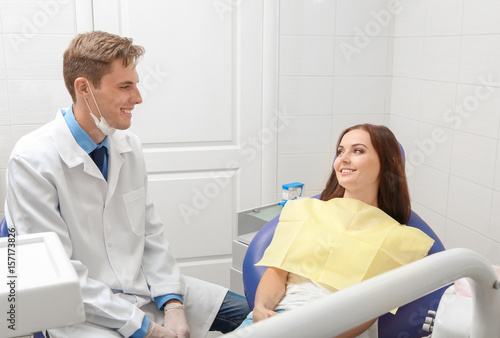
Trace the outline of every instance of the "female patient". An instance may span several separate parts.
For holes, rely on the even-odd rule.
[[[411,213],[410,201],[404,169],[404,163],[397,140],[391,131],[383,126],[364,124],[346,129],[339,137],[334,168],[320,199],[307,199],[288,202],[283,210],[272,241],[258,265],[268,266],[256,291],[254,311],[241,326],[265,319],[283,311],[292,309],[328,294],[425,256],[434,241],[418,229],[401,225],[407,222]],[[343,337],[378,337],[377,318],[338,336]]]

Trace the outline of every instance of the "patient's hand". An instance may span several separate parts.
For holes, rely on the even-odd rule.
[[[254,323],[259,321],[273,316],[279,314],[273,310],[264,308],[265,307],[260,307],[256,306],[253,311],[253,321]]]

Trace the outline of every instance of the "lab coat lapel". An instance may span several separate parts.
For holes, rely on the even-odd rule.
[[[59,110],[56,116],[53,127],[53,135],[55,143],[62,160],[64,161],[69,168],[73,168],[83,163],[84,167],[84,172],[94,177],[104,179],[100,171],[85,151],[78,144],[74,138],[62,114],[61,110]]]
[[[128,152],[132,151],[132,148],[124,137],[120,132],[114,134],[109,136],[109,146],[108,169],[108,189],[106,197],[106,205],[113,195],[117,186],[120,172],[125,160],[122,154]]]

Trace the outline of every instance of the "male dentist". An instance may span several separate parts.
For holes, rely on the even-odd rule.
[[[244,297],[228,292],[225,288],[183,275],[170,252],[164,226],[157,214],[148,193],[148,182],[141,144],[137,137],[129,131],[134,107],[143,101],[137,87],[139,80],[135,65],[144,53],[144,48],[133,44],[131,39],[99,31],[77,35],[64,53],[63,72],[65,83],[74,103],[68,108],[59,110],[54,121],[25,136],[16,144],[9,160],[5,209],[7,223],[21,235],[49,231],[55,232],[59,237],[79,278],[83,296],[86,319],[85,323],[47,330],[50,337],[204,337],[209,330],[228,332],[237,327],[246,316],[249,310]]]

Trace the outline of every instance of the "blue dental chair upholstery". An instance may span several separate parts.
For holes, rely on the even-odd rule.
[[[4,217],[0,223],[0,237],[8,237],[9,231],[8,226],[5,219]],[[38,332],[33,335],[33,338],[45,338],[45,336],[40,332]]]
[[[422,330],[422,326],[424,322],[429,310],[436,311],[442,296],[448,285],[414,301],[400,307],[395,315],[388,313],[379,317],[378,328],[379,338],[420,338],[428,335],[429,333]],[[245,256],[243,263],[243,279],[245,295],[251,310],[254,306],[254,299],[256,290],[261,278],[267,267],[254,265],[259,262],[271,241],[278,223],[280,214],[264,226],[256,235],[250,244]],[[445,250],[443,244],[435,233],[413,210],[407,225],[420,229],[435,241],[428,254],[429,255]],[[405,154],[401,144],[400,147],[404,160]],[[312,197],[319,198],[319,195]]]

